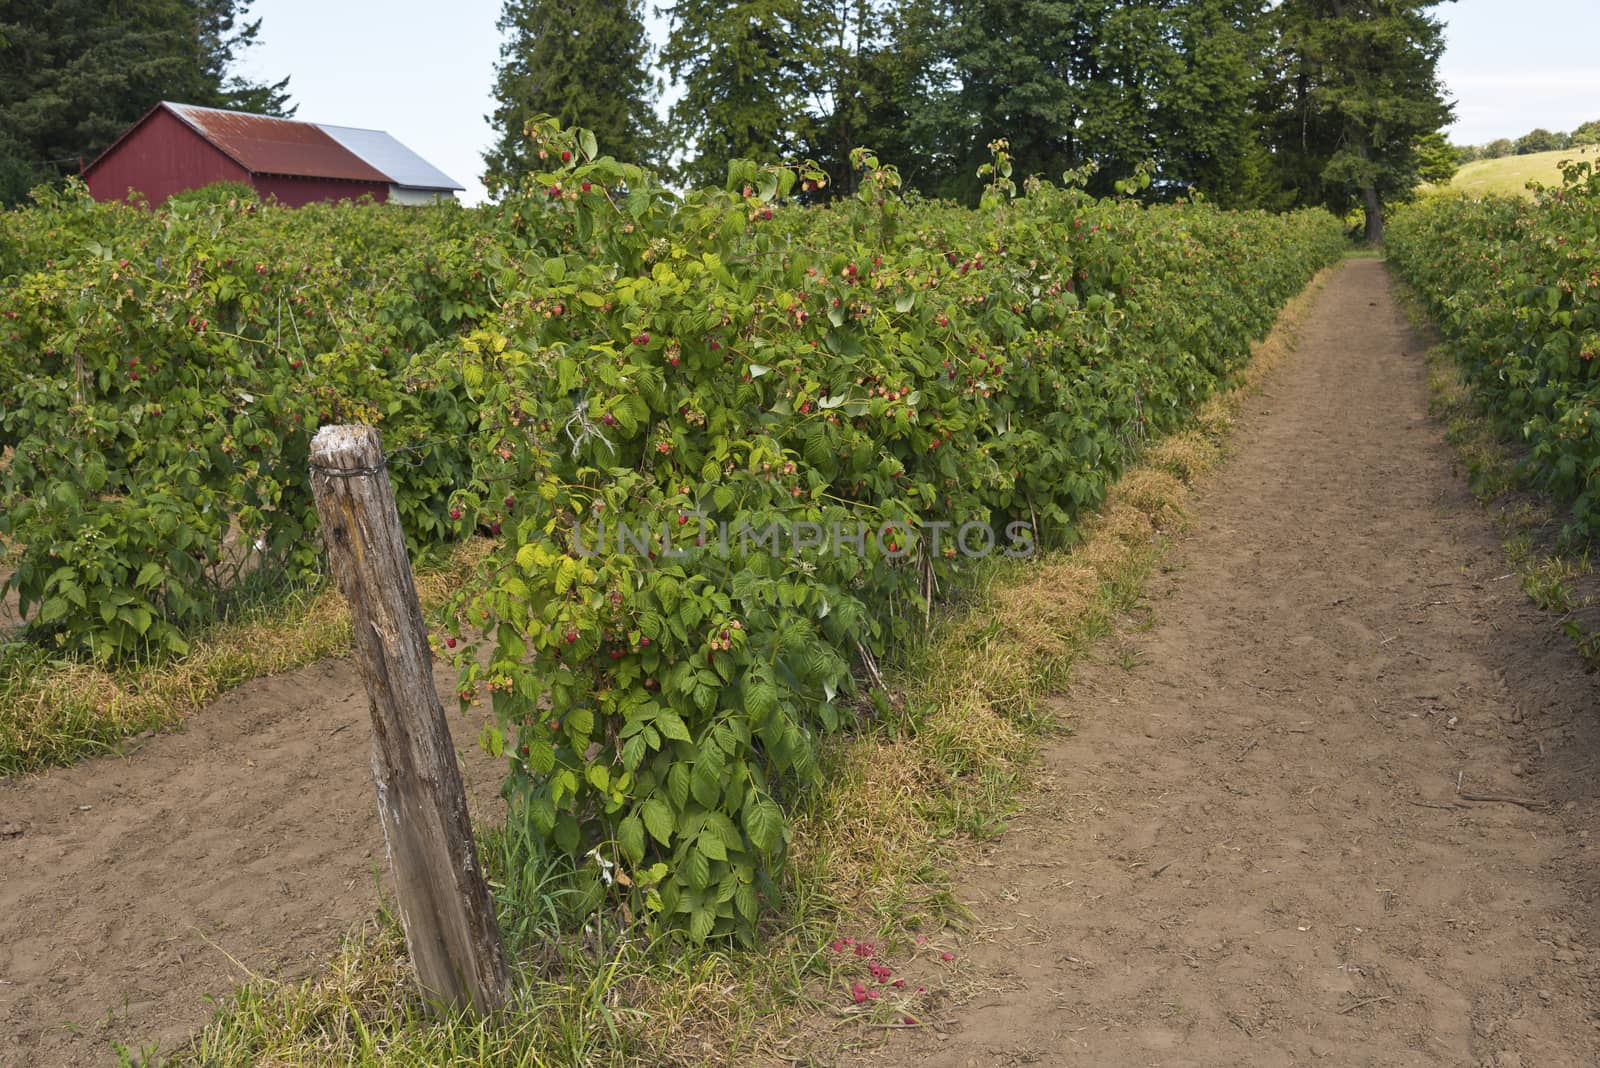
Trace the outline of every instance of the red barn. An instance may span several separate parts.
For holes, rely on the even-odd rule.
[[[279,118],[161,101],[85,168],[84,177],[97,200],[121,200],[135,190],[156,205],[176,193],[221,181],[245,183],[289,206],[370,195],[380,202],[394,198],[405,202],[452,197],[460,187],[393,139],[377,131],[354,131]],[[363,145],[381,145],[384,170],[356,151]],[[337,139],[328,130],[341,131]]]

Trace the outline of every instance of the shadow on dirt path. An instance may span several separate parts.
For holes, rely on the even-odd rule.
[[[1593,895],[1597,885],[1596,684],[1551,620],[1530,607],[1505,562],[1490,520],[1467,495],[1428,411],[1424,347],[1397,306],[1381,261],[1353,260],[1332,278],[1306,322],[1298,349],[1251,402],[1234,441],[1236,453],[1192,505],[1196,524],[1148,595],[1155,626],[1126,633],[1123,657],[1082,665],[1058,712],[1076,731],[1048,750],[1039,791],[1001,840],[974,848],[957,887],[979,924],[953,964],[941,1027],[902,1032],[851,1055],[875,1068],[1020,1064],[1119,1066],[1426,1065],[1571,1066],[1600,1064]]]
[[[387,862],[373,794],[370,723],[364,689],[352,662],[326,661],[303,669],[245,683],[188,721],[186,733],[156,736],[125,758],[109,757],[0,785],[0,924],[0,1063],[9,1068],[115,1064],[112,1041],[174,1048],[211,1017],[207,996],[225,997],[249,972],[279,979],[310,975],[336,949],[341,935],[376,910],[375,875],[388,882]],[[478,724],[451,712],[450,723],[477,819],[504,813],[497,793],[503,768],[477,745]],[[435,665],[444,707],[454,709],[453,677],[446,666]]]

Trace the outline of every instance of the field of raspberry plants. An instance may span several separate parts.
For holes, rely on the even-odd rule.
[[[1507,436],[1526,445],[1520,468],[1530,483],[1560,501],[1572,503],[1573,530],[1588,539],[1600,532],[1600,323],[1600,174],[1590,162],[1569,164],[1562,183],[1541,189],[1531,200],[1512,196],[1428,198],[1398,215],[1389,233],[1389,260],[1420,295],[1456,353],[1473,394]]]
[[[980,209],[901,197],[895,169],[858,152],[859,192],[819,205],[820,171],[735,163],[726,189],[680,195],[603,156],[583,131],[538,130],[549,168],[500,205],[473,211],[347,206],[282,210],[227,193],[191,195],[157,210],[96,204],[75,190],[0,217],[0,440],[5,452],[0,537],[30,647],[105,664],[183,657],[196,635],[243,603],[321,581],[306,463],[311,434],[330,421],[379,426],[414,561],[429,561],[476,533],[491,547],[438,621],[438,652],[458,658],[463,703],[489,699],[497,716],[482,741],[508,760],[507,791],[545,851],[573,858],[574,909],[587,915],[610,895],[620,912],[692,937],[751,939],[785,857],[792,801],[816,782],[818,741],[864,717],[891,714],[871,666],[923,628],[931,603],[960,591],[990,546],[1070,544],[1120,470],[1232,379],[1287,299],[1344,249],[1341,225],[1326,213],[1230,213],[1192,202],[1148,207],[1031,179],[1017,189],[999,144]],[[846,551],[798,548],[802,530],[864,530]],[[637,536],[601,542],[601,523]]]

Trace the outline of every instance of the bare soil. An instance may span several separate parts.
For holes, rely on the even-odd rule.
[[[1002,838],[972,847],[957,886],[977,922],[948,965],[926,954],[909,969],[945,968],[937,1002],[917,1028],[868,1032],[844,1060],[877,1068],[1024,1064],[1117,1066],[1378,1065],[1590,1066],[1600,1063],[1597,927],[1597,686],[1552,620],[1527,604],[1487,517],[1452,475],[1452,458],[1428,412],[1424,346],[1399,311],[1382,262],[1353,260],[1333,277],[1306,322],[1301,343],[1250,406],[1235,438],[1236,454],[1194,501],[1194,525],[1147,596],[1149,616],[1081,667],[1058,712],[1074,730],[1047,750],[1039,790]]]
[[[210,1019],[212,1004],[252,974],[279,979],[303,977],[319,968],[349,929],[372,915],[388,871],[373,793],[370,724],[364,688],[351,662],[327,661],[303,669],[246,683],[191,719],[186,733],[153,737],[125,757],[104,758],[0,787],[0,1063],[9,1068],[115,1064],[112,1042],[173,1048]],[[479,724],[451,714],[451,726],[477,816],[503,811],[496,792],[504,769],[476,744]],[[454,709],[453,675],[440,664],[436,678],[447,709]]]

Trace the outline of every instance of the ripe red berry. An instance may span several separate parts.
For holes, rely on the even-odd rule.
[[[447,648],[454,649],[457,644],[457,640],[453,637],[446,638],[446,644]]]
[[[570,162],[571,158],[571,154],[569,150],[563,150],[561,153],[561,160],[564,162]]]
[[[508,510],[515,506],[516,501],[514,496],[507,496],[504,500],[504,505]]]
[[[564,636],[567,643],[571,644],[575,643],[578,637],[577,631],[572,630],[568,630]]]
[[[462,517],[463,512],[459,509],[452,509],[450,513],[452,520],[459,521]]]
[[[581,186],[582,191],[586,193],[591,191],[591,183],[584,181]]]

